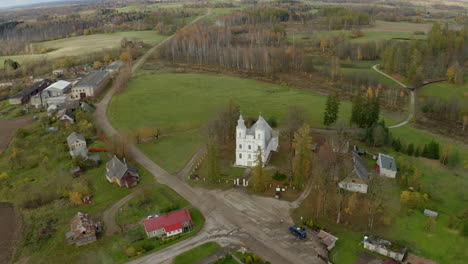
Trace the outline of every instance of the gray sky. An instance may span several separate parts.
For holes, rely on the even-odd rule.
[[[33,4],[42,3],[60,1],[58,0],[0,0],[0,8],[4,8],[17,6]]]

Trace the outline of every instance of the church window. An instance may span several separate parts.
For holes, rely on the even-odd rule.
[[[243,154],[239,153],[239,158],[242,159],[242,155]]]
[[[251,154],[248,154],[248,158],[251,159]]]
[[[261,134],[258,134],[258,139],[261,139]]]
[[[248,145],[248,149],[251,150],[251,145]]]
[[[242,149],[242,144],[239,144],[239,149]]]

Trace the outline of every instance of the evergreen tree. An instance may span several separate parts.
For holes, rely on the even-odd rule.
[[[304,125],[295,133],[294,138],[293,146],[295,151],[295,155],[293,159],[293,168],[294,184],[300,189],[304,186],[304,182],[306,181],[310,174],[311,167],[312,149],[312,136],[310,135],[311,131],[309,125]]]
[[[325,110],[323,124],[327,127],[331,125],[335,122],[336,122],[338,115],[340,102],[338,96],[336,95],[330,95],[327,97],[326,108]]]
[[[215,183],[219,181],[221,172],[220,173],[220,169],[218,157],[218,146],[214,143],[209,143],[207,146],[207,152],[208,172],[208,181],[212,183]]]
[[[259,146],[256,160],[256,164],[254,168],[253,167],[252,176],[250,182],[254,191],[259,192],[263,192],[265,189],[264,178],[265,178],[263,165],[262,154],[261,148]]]
[[[415,150],[414,155],[415,157],[419,157],[420,155],[420,149],[418,146]]]
[[[358,93],[354,98],[352,106],[352,110],[350,123],[355,124],[361,127],[361,126],[363,119],[362,113],[363,107],[363,100],[362,96],[358,91]]]

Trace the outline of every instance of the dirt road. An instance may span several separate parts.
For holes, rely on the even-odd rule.
[[[379,70],[378,67],[381,64],[377,64],[372,67],[376,72],[377,72],[391,79],[410,92],[410,102],[408,116],[405,120],[398,124],[391,126],[387,127],[390,128],[397,128],[405,125],[409,123],[413,117],[415,112],[415,95],[414,91],[410,90],[407,86],[391,76]]]
[[[0,203],[0,259],[0,263],[9,263],[10,258],[13,251],[16,240],[15,238],[17,229],[18,229],[16,215],[12,206],[4,203]]]

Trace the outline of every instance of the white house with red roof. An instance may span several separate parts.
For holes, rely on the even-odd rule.
[[[181,210],[174,211],[167,214],[152,218],[144,220],[143,222],[148,238],[166,236],[164,237],[168,237],[183,233],[191,229],[193,226],[192,218],[188,209],[179,209]]]

